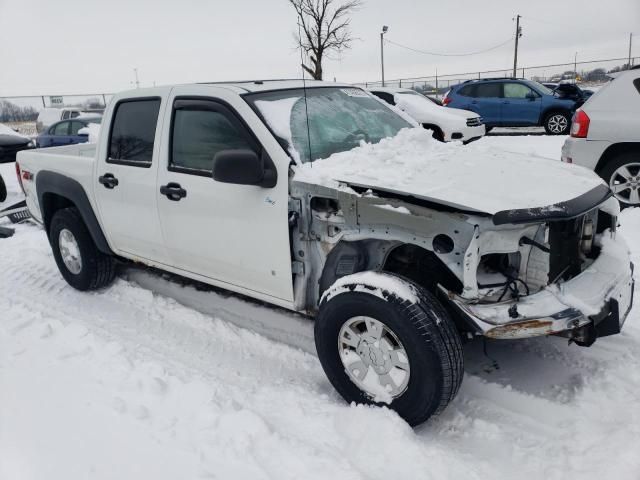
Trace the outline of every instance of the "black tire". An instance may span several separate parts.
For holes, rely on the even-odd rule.
[[[567,112],[558,111],[554,111],[547,114],[544,119],[543,125],[547,134],[552,135],[566,135],[569,133],[571,126],[571,115]],[[564,122],[564,126],[559,131],[557,122]]]
[[[6,186],[3,179],[1,175],[0,176],[0,202],[4,202],[6,200],[7,196],[7,191]]]
[[[49,239],[56,263],[62,275],[70,286],[82,291],[99,289],[108,285],[113,281],[116,271],[116,263],[114,258],[99,251],[94,242],[78,210],[72,207],[58,210],[52,218],[49,230]],[[77,243],[82,267],[78,273],[74,273],[66,266],[62,256],[59,243],[60,233],[64,229],[69,230]]]
[[[636,167],[640,164],[640,152],[624,152],[609,160],[598,172],[598,173],[608,185],[611,185],[612,176],[620,167],[631,164],[635,164],[630,170],[635,177],[640,177],[640,168]],[[616,196],[620,203],[621,208],[634,207],[640,206],[640,203],[635,203],[631,201],[630,196],[631,192],[628,190],[617,195]],[[635,187],[640,191],[640,184]]]
[[[408,384],[405,390],[389,403],[388,407],[394,410],[411,425],[417,425],[438,414],[450,403],[457,393],[463,378],[463,354],[461,340],[453,322],[444,308],[433,295],[407,280],[389,274],[377,274],[383,277],[391,277],[403,282],[416,293],[417,302],[383,289],[377,290],[358,282],[356,275],[353,282],[330,288],[321,303],[314,330],[317,352],[325,373],[334,387],[346,401],[364,404],[383,405],[362,390],[350,379],[340,358],[338,343],[340,330],[346,321],[357,316],[371,317],[383,323],[394,332],[406,350],[410,372]]]

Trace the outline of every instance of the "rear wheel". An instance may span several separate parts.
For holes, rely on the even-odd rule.
[[[616,199],[618,199],[622,207],[636,206],[640,206],[640,153],[628,152],[619,155],[607,163],[605,167],[599,172],[601,177],[608,183]]]
[[[547,134],[554,135],[563,135],[568,134],[570,127],[570,117],[568,113],[564,112],[553,112],[548,114],[544,121],[544,127]]]
[[[57,211],[52,218],[49,233],[49,239],[56,263],[62,275],[71,286],[79,290],[93,290],[106,286],[112,282],[115,276],[115,262],[114,258],[99,251],[94,242],[80,214],[76,208],[66,208]]]
[[[416,425],[441,412],[456,395],[463,377],[463,362],[461,341],[454,324],[443,307],[434,296],[409,281],[393,275],[368,272],[364,283],[360,274],[344,277],[331,287],[324,296],[315,325],[315,340],[319,358],[326,374],[335,389],[349,402],[389,406],[412,425]]]

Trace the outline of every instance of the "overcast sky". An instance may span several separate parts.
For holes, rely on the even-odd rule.
[[[142,85],[257,78],[300,78],[299,52],[294,49],[295,13],[285,0],[0,0],[0,95],[23,95],[113,92],[132,87],[135,66]],[[627,56],[629,32],[637,34],[633,54],[640,57],[640,0],[524,0],[363,0],[363,6],[352,18],[352,34],[358,38],[350,49],[325,64],[325,79],[352,82],[380,79],[379,32],[383,24],[389,26],[388,39],[418,49],[449,53],[463,53],[489,48],[514,36],[514,14],[521,13],[523,31],[519,60],[521,66],[551,63],[572,62],[576,51],[580,60]],[[470,57],[437,57],[418,54],[389,44],[385,46],[386,79],[433,74],[437,68],[440,74],[511,67],[513,60],[513,43],[492,51]]]

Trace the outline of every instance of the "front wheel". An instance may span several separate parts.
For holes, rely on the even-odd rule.
[[[453,322],[443,307],[434,296],[413,283],[393,275],[369,272],[342,277],[324,294],[315,326],[315,339],[318,355],[328,379],[347,402],[381,405],[387,405],[412,425],[416,425],[441,412],[456,395],[463,377],[463,361],[461,341]]]
[[[619,155],[607,163],[605,167],[599,172],[600,176],[606,181],[615,197],[620,203],[622,207],[640,206],[640,153],[628,152]]]
[[[564,112],[554,112],[546,116],[544,123],[544,127],[547,134],[554,135],[565,135],[569,133],[570,126],[571,120],[569,114]]]
[[[115,262],[114,258],[99,251],[88,230],[77,208],[66,208],[56,211],[52,219],[49,230],[49,239],[55,260],[61,274],[70,285],[79,290],[93,290],[106,286],[112,282],[115,276]]]

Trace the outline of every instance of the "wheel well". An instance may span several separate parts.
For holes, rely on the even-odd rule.
[[[371,240],[349,242],[340,242],[327,257],[322,273],[319,279],[319,289],[320,295],[325,291],[340,277],[362,271],[382,271],[396,274],[408,278],[432,293],[437,293],[438,283],[451,291],[462,292],[462,283],[446,266],[435,253],[415,245],[393,241]]]
[[[434,131],[433,132],[433,137],[438,140],[443,141],[444,139],[444,134],[441,128],[438,126],[434,124],[422,124],[423,128]]]
[[[48,193],[43,193],[42,200],[42,208],[43,220],[45,227],[45,229],[48,233],[52,217],[57,211],[65,208],[74,207],[75,205],[71,200],[61,195],[54,193]]]
[[[621,154],[628,153],[634,153],[640,154],[640,143],[627,142],[623,143],[619,143],[609,146],[603,153],[598,162],[595,169],[596,173],[600,173],[600,172],[606,165],[609,161]]]
[[[438,283],[448,290],[460,293],[463,287],[462,283],[446,266],[435,253],[415,245],[409,244],[401,244],[389,252],[383,265],[382,270],[388,272],[395,273],[408,278],[432,293],[436,293]]]

